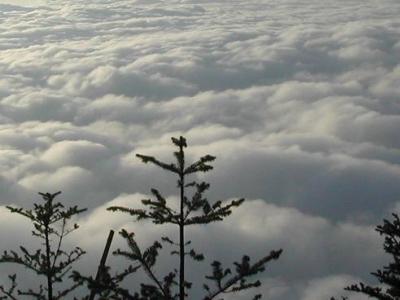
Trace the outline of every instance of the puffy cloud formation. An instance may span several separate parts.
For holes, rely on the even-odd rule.
[[[399,24],[400,2],[393,0],[377,3],[372,0],[330,1],[262,1],[154,0],[72,1],[57,0],[46,3],[39,1],[0,1],[0,199],[2,207],[11,203],[27,207],[31,206],[38,191],[63,191],[62,200],[67,204],[89,207],[89,212],[80,221],[82,227],[68,243],[78,243],[92,253],[84,262],[90,271],[94,269],[108,230],[132,226],[129,219],[105,211],[106,207],[116,203],[134,205],[155,186],[173,199],[176,194],[174,178],[136,160],[134,154],[141,153],[171,159],[170,136],[185,135],[190,143],[188,154],[191,159],[209,153],[218,156],[214,171],[203,177],[212,183],[210,198],[223,199],[246,197],[249,201],[226,222],[189,232],[200,245],[207,245],[210,256],[224,257],[229,263],[245,252],[258,256],[273,248],[284,248],[284,256],[265,273],[264,293],[270,299],[291,299],[314,300],[344,294],[342,287],[359,279],[370,280],[367,274],[384,263],[381,241],[373,229],[380,220],[399,208],[400,181],[400,35]],[[27,237],[25,224],[2,208],[0,234],[3,250],[12,248]],[[134,223],[138,236],[145,243],[160,236],[159,228]],[[247,299],[249,295],[243,294],[231,299]],[[5,229],[15,227],[13,234]],[[244,245],[252,245],[250,249],[242,249]]]

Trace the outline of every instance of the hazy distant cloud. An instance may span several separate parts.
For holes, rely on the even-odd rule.
[[[244,197],[252,199],[227,223],[190,233],[202,243],[210,236],[226,236],[209,250],[218,257],[228,247],[235,250],[240,245],[256,245],[251,249],[255,255],[276,247],[285,248],[284,255],[266,275],[265,293],[271,299],[292,299],[313,300],[341,294],[341,287],[377,268],[383,259],[374,225],[399,206],[400,154],[400,109],[399,100],[400,57],[399,2],[392,0],[377,5],[374,1],[248,1],[199,1],[185,0],[164,2],[159,0],[77,1],[56,0],[45,6],[29,7],[0,4],[0,200],[3,206],[12,203],[30,207],[38,191],[63,191],[63,202],[90,208],[75,239],[96,253],[109,229],[129,226],[129,219],[104,211],[107,206],[118,203],[134,206],[155,185],[174,201],[176,179],[155,168],[142,165],[135,157],[136,153],[155,155],[167,160],[172,159],[170,137],[182,134],[189,139],[188,159],[209,153],[217,156],[215,170],[204,178],[212,183],[210,198],[221,199]],[[1,219],[23,231],[20,223],[2,208]],[[2,230],[0,234],[10,247],[26,236],[10,236]],[[158,236],[158,229],[143,225],[140,229],[150,240]],[[233,259],[249,249],[237,249],[229,259]],[[84,263],[93,269],[97,261],[91,257]]]
[[[337,275],[323,278],[319,278],[311,281],[307,284],[305,291],[300,299],[309,300],[326,299],[330,299],[334,295],[341,295],[336,297],[337,298],[344,295],[349,296],[350,293],[342,291],[343,286],[345,286],[350,282],[359,282],[359,279],[352,277],[344,275]],[[359,300],[364,299],[365,296],[361,295],[357,295],[351,294],[351,300]]]

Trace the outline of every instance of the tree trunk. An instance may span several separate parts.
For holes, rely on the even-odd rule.
[[[49,228],[47,224],[46,223],[45,229],[45,233],[46,253],[46,269],[47,282],[48,296],[48,300],[53,300],[52,278],[52,270],[50,258],[50,251],[49,232]]]
[[[182,172],[180,176],[180,218],[179,233],[180,241],[179,239],[180,253],[180,263],[179,284],[179,298],[180,300],[184,300],[185,298],[185,250],[184,227],[184,180],[183,169]]]

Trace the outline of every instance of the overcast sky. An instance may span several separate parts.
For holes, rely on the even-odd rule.
[[[400,208],[400,4],[398,0],[172,0],[0,1],[0,67],[0,200],[2,206],[13,204],[31,208],[38,192],[64,191],[60,199],[66,204],[88,207],[90,212],[79,220],[81,227],[67,243],[80,245],[90,253],[83,262],[85,269],[93,273],[109,229],[132,228],[144,244],[160,237],[162,229],[130,222],[129,217],[104,211],[111,204],[124,204],[133,207],[156,186],[174,201],[176,183],[174,178],[136,160],[135,153],[156,155],[167,160],[171,159],[170,136],[185,135],[189,144],[188,154],[192,159],[208,153],[217,156],[214,170],[203,178],[212,183],[209,199],[247,198],[246,204],[224,223],[191,230],[190,236],[207,250],[209,260],[222,258],[228,263],[246,253],[256,257],[278,248],[284,248],[284,255],[264,273],[264,295],[271,300],[317,300],[345,294],[341,288],[360,279],[371,280],[367,273],[375,270],[385,262],[379,235],[372,229],[383,219]],[[5,251],[30,238],[29,225],[0,207],[0,248]],[[10,266],[0,266],[1,283],[5,278]],[[249,299],[248,295],[230,296],[225,299]],[[117,237],[113,246],[124,245]],[[116,260],[114,265],[124,265],[124,261]]]

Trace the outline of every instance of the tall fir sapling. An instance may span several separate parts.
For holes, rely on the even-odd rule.
[[[64,284],[62,288],[58,289],[56,288],[64,279],[71,269],[73,264],[85,253],[81,248],[77,247],[70,251],[63,250],[63,242],[66,236],[80,227],[76,223],[69,227],[68,222],[73,217],[85,211],[87,209],[80,209],[76,206],[65,208],[60,202],[56,202],[55,198],[62,192],[58,192],[53,194],[47,193],[39,193],[45,203],[35,203],[33,210],[8,206],[7,209],[12,213],[18,214],[28,219],[33,224],[34,228],[31,234],[36,238],[42,240],[42,248],[32,251],[28,250],[25,246],[20,246],[20,251],[4,251],[0,258],[0,263],[11,263],[20,265],[24,267],[45,280],[46,284],[41,284],[35,289],[30,288],[26,289],[20,289],[17,284],[17,279],[15,274],[9,276],[10,284],[8,288],[0,285],[0,299],[10,299],[14,300],[23,298],[23,296],[29,299],[50,300],[66,299],[67,296],[81,284],[73,281],[68,287]]]
[[[163,236],[160,241],[156,241],[148,248],[142,251],[135,239],[134,234],[122,229],[119,233],[129,247],[125,250],[117,249],[113,255],[124,257],[132,263],[124,272],[118,275],[99,282],[93,282],[93,278],[84,278],[75,272],[75,279],[85,281],[98,289],[100,294],[107,295],[113,299],[154,300],[175,300],[194,299],[188,295],[193,283],[186,278],[186,266],[187,258],[197,261],[203,261],[205,256],[194,249],[190,249],[191,241],[186,239],[185,230],[187,226],[202,225],[222,221],[231,214],[233,209],[239,207],[245,199],[240,199],[227,202],[219,201],[212,203],[203,196],[210,186],[207,182],[189,181],[190,175],[209,171],[213,169],[211,163],[215,160],[214,156],[206,155],[188,166],[185,157],[186,139],[182,137],[171,139],[177,150],[174,154],[175,158],[175,163],[165,163],[154,157],[140,154],[135,155],[143,162],[152,164],[177,176],[177,187],[179,191],[179,203],[178,208],[174,209],[157,189],[150,190],[154,198],[142,200],[143,208],[134,208],[115,206],[108,208],[109,211],[128,213],[137,221],[148,220],[157,225],[170,224],[177,227],[179,239],[175,242],[171,237]],[[210,274],[206,275],[207,283],[203,284],[204,296],[195,298],[206,300],[221,299],[223,293],[233,293],[260,286],[261,281],[250,279],[255,275],[263,272],[266,264],[279,258],[283,250],[276,250],[254,262],[245,254],[239,262],[234,263],[234,269],[226,268],[218,261],[212,262]],[[179,265],[162,278],[156,275],[157,258],[165,243],[175,249],[170,253],[179,257]],[[150,282],[140,284],[139,291],[134,292],[121,288],[120,282],[128,275],[140,269],[144,270]],[[252,299],[260,299],[262,295],[258,294]],[[193,191],[190,198],[187,193],[189,189]]]

